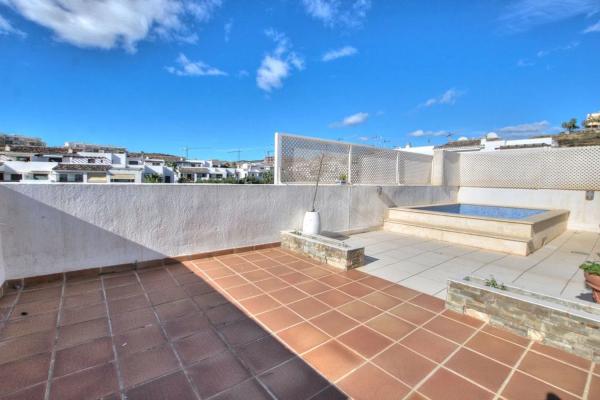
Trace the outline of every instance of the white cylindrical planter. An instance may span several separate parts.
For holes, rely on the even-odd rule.
[[[319,212],[314,211],[312,212],[306,212],[304,217],[303,224],[302,234],[316,235],[320,233],[320,219]]]

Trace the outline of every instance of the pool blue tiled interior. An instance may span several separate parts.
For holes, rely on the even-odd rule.
[[[441,205],[421,207],[415,207],[415,209],[456,214],[471,216],[519,220],[523,219],[546,212],[548,210],[543,210],[520,208],[493,206],[470,204],[448,204],[446,205]]]

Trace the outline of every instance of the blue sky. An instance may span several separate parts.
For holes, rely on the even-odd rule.
[[[519,137],[554,132],[563,120],[600,110],[600,0],[427,1],[309,0],[234,1],[228,0],[109,0],[98,2],[80,0],[0,0],[0,131],[38,136],[55,145],[68,141],[82,141],[126,146],[130,149],[181,154],[184,146],[205,148],[189,152],[191,157],[237,158],[229,149],[242,148],[242,158],[260,157],[273,148],[273,132],[279,131],[362,143],[392,145],[445,143],[448,132],[454,136],[478,137],[493,130],[503,137]]]

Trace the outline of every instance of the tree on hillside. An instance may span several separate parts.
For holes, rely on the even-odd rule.
[[[574,130],[580,128],[578,127],[576,118],[571,118],[570,120],[562,123],[561,126],[562,128],[566,130],[570,133]]]

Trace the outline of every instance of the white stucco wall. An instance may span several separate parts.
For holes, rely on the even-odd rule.
[[[300,228],[304,212],[310,208],[313,186],[295,185],[266,185],[76,184],[31,185],[16,183],[0,184],[0,226],[1,244],[7,279],[147,260],[279,241],[280,230]],[[382,225],[387,206],[456,201],[457,188],[422,186],[397,186],[383,187],[381,196],[377,192],[377,186],[330,186],[321,186],[317,198],[317,208],[321,213],[323,230],[344,231],[369,228]]]
[[[468,187],[460,187],[457,200],[462,203],[471,203],[489,205],[559,209],[565,209],[571,211],[567,229],[600,232],[600,192],[595,192],[594,200],[585,200],[585,191],[565,190],[488,188]]]

